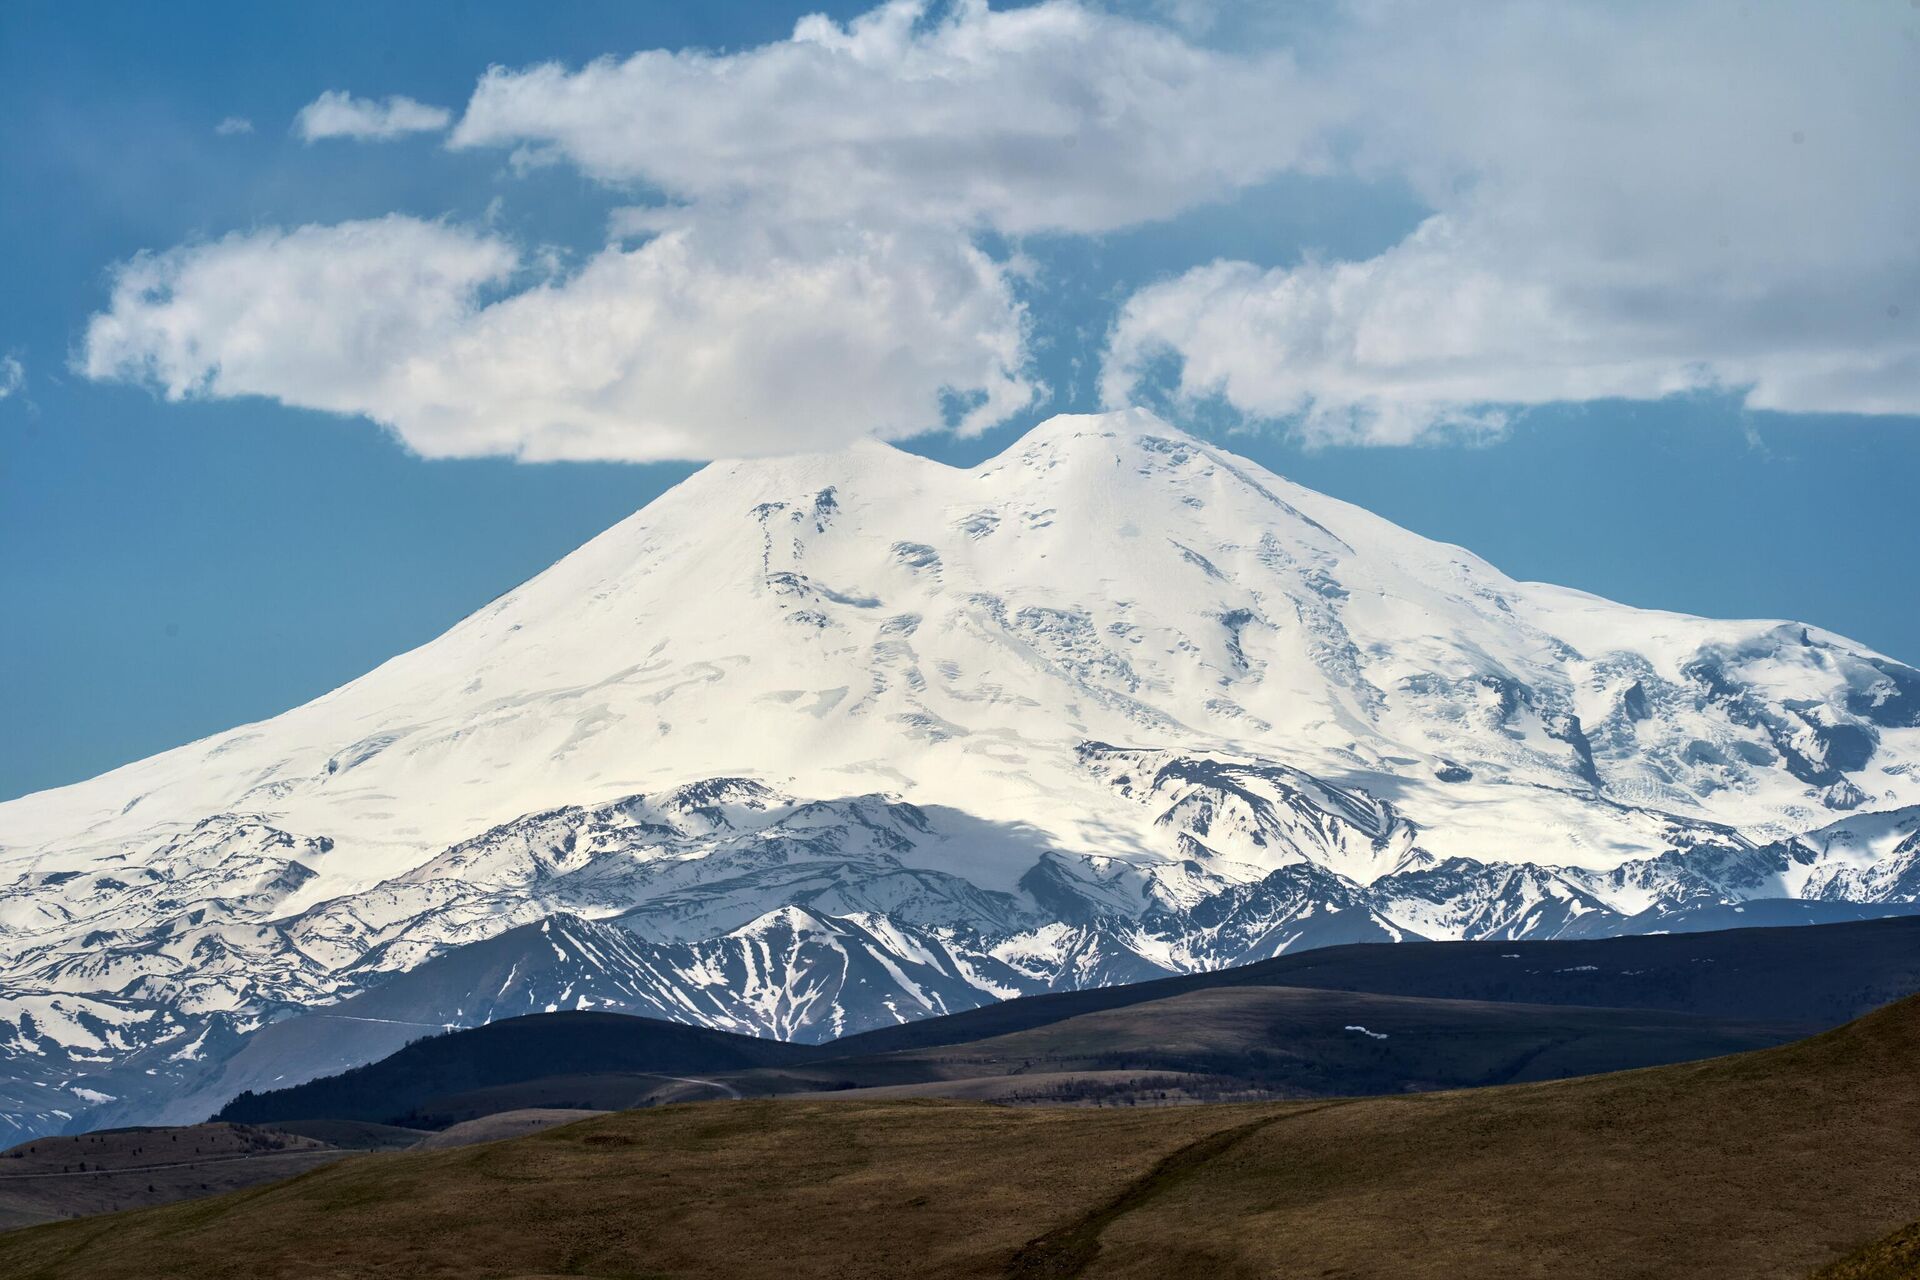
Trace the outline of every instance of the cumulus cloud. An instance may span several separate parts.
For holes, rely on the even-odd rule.
[[[1920,289],[1920,171],[1908,160],[1917,141],[1912,54],[1882,9],[1736,5],[1709,2],[1675,7],[1506,5],[1495,11],[1388,3],[1369,6],[1314,74],[1334,85],[1374,85],[1349,118],[1355,170],[1407,181],[1436,212],[1403,242],[1368,260],[1271,266],[1219,261],[1137,292],[1115,322],[1103,380],[1106,399],[1122,404],[1172,364],[1177,397],[1219,397],[1253,417],[1294,420],[1310,438],[1398,443],[1452,430],[1498,427],[1507,407],[1713,389],[1737,393],[1753,409],[1920,414],[1920,336],[1912,315]]]
[[[406,96],[391,96],[383,100],[356,98],[343,91],[331,90],[322,93],[296,115],[293,132],[307,142],[335,138],[380,141],[389,140],[413,133],[443,131],[451,124],[452,114],[448,109],[421,103]]]
[[[222,119],[214,128],[214,133],[218,136],[233,136],[248,135],[254,133],[254,124],[249,118],[238,116],[229,116]]]
[[[515,250],[499,239],[397,215],[371,221],[232,234],[220,240],[137,257],[116,270],[109,309],[91,318],[83,345],[81,367],[90,378],[140,381],[173,398],[267,395],[294,404],[343,412],[361,412],[369,382],[398,371],[412,353],[455,330],[473,314],[481,287],[509,279],[519,262]]]
[[[230,237],[129,262],[85,346],[89,373],[144,381],[171,395],[257,395],[379,419],[422,453],[637,458],[760,452],[1004,420],[1035,396],[1017,275],[1022,236],[1096,233],[1162,219],[1288,173],[1375,180],[1424,202],[1428,215],[1400,242],[1366,259],[1211,262],[1140,289],[1120,304],[1103,357],[1106,399],[1223,400],[1251,418],[1285,420],[1313,439],[1391,443],[1498,430],[1525,405],[1718,389],[1758,409],[1920,414],[1920,188],[1911,46],[1896,7],[1499,0],[1480,6],[1365,0],[1288,13],[1267,48],[1207,46],[1211,8],[1146,0],[1139,12],[1184,14],[1184,27],[1059,0],[995,12],[981,0],[896,0],[847,23],[809,16],[784,40],[732,53],[656,50],[576,67],[493,68],[481,77],[446,145],[503,150],[519,166],[550,161],[664,204],[617,214],[613,241],[562,274],[495,235],[400,218]],[[449,126],[451,113],[397,97],[374,103],[334,91],[301,111],[301,137],[381,137]]]
[[[572,273],[500,293],[518,279],[524,257],[500,237],[394,215],[373,221],[252,233],[133,259],[118,272],[109,309],[91,321],[81,359],[87,375],[149,384],[170,398],[258,395],[309,408],[370,416],[426,457],[502,454],[537,460],[701,458],[833,446],[859,435],[904,436],[946,423],[966,431],[1003,419],[1034,396],[1021,371],[1024,316],[1003,269],[962,238],[936,233],[800,226],[773,233],[748,223],[706,221],[667,227],[638,247],[608,246]]]
[[[21,361],[15,355],[0,356],[0,400],[4,400],[22,390],[25,384],[25,370]]]
[[[564,159],[602,182],[646,182],[686,201],[753,203],[816,216],[983,225],[1015,234],[1041,230],[1098,231],[1164,217],[1292,168],[1321,166],[1325,103],[1298,88],[1299,78],[1285,52],[1244,56],[1200,48],[1168,29],[1059,1],[999,12],[969,0],[932,12],[917,0],[897,0],[842,26],[820,15],[802,19],[790,39],[733,54],[651,51],[573,69],[551,63],[520,70],[493,68],[482,79],[449,141],[453,147],[516,147],[524,154]]]

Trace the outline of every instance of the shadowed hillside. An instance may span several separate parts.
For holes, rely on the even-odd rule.
[[[1556,1078],[1714,1056],[1785,1043],[1806,1029],[1661,1012],[1421,999],[1284,987],[1235,987],[1199,991],[1093,1013],[981,1041],[849,1058],[825,1055],[780,1066],[692,1077],[628,1070],[553,1075],[423,1098],[417,1086],[401,1072],[370,1072],[366,1085],[392,1085],[391,1099],[347,1079],[319,1091],[308,1085],[248,1101],[256,1118],[328,1114],[311,1110],[344,1099],[366,1113],[431,1129],[509,1110],[562,1107],[614,1110],[731,1095],[854,1094],[1120,1105],[1172,1101],[1227,1101],[1403,1092]],[[529,1041],[537,1042],[540,1025],[525,1019]]]
[[[843,1038],[831,1046],[841,1055],[864,1054],[966,1042],[1059,1021],[1078,1014],[1135,1004],[1195,990],[1235,986],[1290,986],[1445,999],[1668,1010],[1724,1018],[1801,1024],[1811,1030],[1834,1026],[1920,989],[1920,918],[1903,917],[1863,922],[1580,940],[1363,944],[1308,950],[1233,968],[1142,983],[1026,998]]]
[[[1584,941],[1364,945],[1328,949],[1205,974],[1014,1001],[807,1047],[609,1014],[539,1014],[419,1041],[379,1063],[288,1089],[241,1097],[220,1112],[221,1119],[258,1124],[326,1116],[435,1128],[492,1113],[528,1108],[618,1109],[736,1092],[757,1095],[877,1088],[931,1095],[1047,1101],[1123,1101],[1138,1094],[1208,1099],[1375,1093],[1509,1083],[1668,1063],[1774,1045],[1830,1027],[1920,988],[1920,919]]]
[[[627,1015],[566,1012],[511,1019],[464,1031],[421,1039],[378,1062],[300,1086],[263,1095],[243,1094],[221,1111],[220,1119],[248,1123],[312,1118],[405,1123],[430,1099],[543,1076],[611,1072],[666,1073],[732,1071],[804,1061],[819,1055],[814,1048]]]

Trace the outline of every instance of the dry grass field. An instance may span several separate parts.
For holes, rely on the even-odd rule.
[[[938,1101],[759,1100],[702,1103],[616,1114],[480,1147],[357,1156],[282,1183],[197,1202],[35,1228],[0,1237],[0,1273],[10,1277],[665,1277],[1445,1277],[1802,1277],[1913,1219],[1920,1200],[1920,998],[1808,1040],[1740,1056],[1566,1081],[1382,1098],[1132,1109],[1021,1108]]]

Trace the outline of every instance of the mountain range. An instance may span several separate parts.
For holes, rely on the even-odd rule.
[[[0,810],[0,1135],[201,1117],[239,1089],[289,1084],[379,1057],[425,1032],[541,1010],[600,1008],[810,1043],[1015,997],[1212,969],[1330,944],[1421,939],[1549,939],[1901,914],[1920,902],[1920,672],[1835,634],[1797,622],[1712,620],[1632,608],[1565,588],[1512,580],[1476,557],[1289,482],[1141,411],[1051,419],[994,460],[959,470],[874,442],[834,454],[716,463],[431,642],[304,706]]]

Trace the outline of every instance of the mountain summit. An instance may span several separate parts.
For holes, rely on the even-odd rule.
[[[1794,899],[1801,918],[1919,897],[1920,674],[1832,633],[1794,623],[1717,621],[1630,608],[1564,588],[1514,581],[1466,551],[1422,538],[1134,411],[1053,419],[984,465],[958,470],[873,443],[835,454],[716,463],[438,638],[310,704],[84,782],[0,805],[0,999],[20,1130],[152,1115],[296,1069],[270,1046],[342,1002],[382,1001],[393,1025],[462,1025],[545,1006],[629,1008],[734,1029],[813,1039],[1016,994],[1237,962],[1296,947],[1371,938],[1555,936],[1649,928],[1762,899]]]

